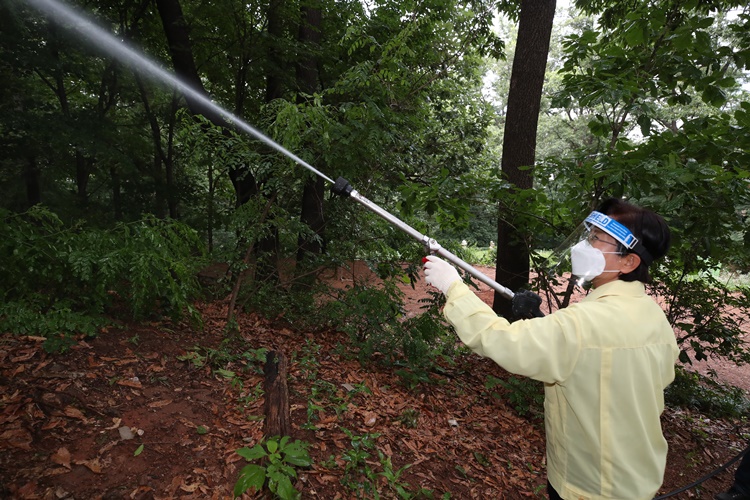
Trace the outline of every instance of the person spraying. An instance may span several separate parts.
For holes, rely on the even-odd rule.
[[[644,284],[650,281],[649,266],[669,251],[670,231],[664,219],[656,213],[618,199],[610,199],[603,202],[568,240],[570,245],[563,256],[570,258],[573,274],[581,285],[591,285],[591,291],[579,302],[545,316],[539,310],[541,299],[531,292],[518,292],[513,298],[513,312],[528,318],[511,323],[499,316],[470,290],[452,265],[436,256],[427,256],[424,265],[424,279],[447,297],[443,314],[465,344],[479,355],[490,358],[507,371],[543,382],[545,390],[545,421],[548,491],[550,499],[652,499],[661,486],[666,465],[667,443],[662,433],[660,416],[664,408],[663,390],[674,380],[674,368],[679,352],[673,330],[660,306],[646,294]]]

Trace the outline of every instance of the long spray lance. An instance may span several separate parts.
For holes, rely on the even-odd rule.
[[[339,177],[332,188],[332,193],[345,197],[351,197],[361,204],[422,243],[428,252],[439,256],[459,267],[480,281],[486,284],[506,298],[512,299],[515,293],[491,279],[457,256],[441,246],[437,241],[421,233],[386,211],[363,196],[352,187],[346,179]]]
[[[150,76],[156,80],[169,85],[215,112],[238,129],[259,140],[306,169],[330,183],[335,185],[331,188],[335,194],[346,197],[351,197],[384,219],[424,244],[426,251],[437,255],[454,264],[507,298],[512,300],[514,293],[496,282],[441,246],[433,239],[427,237],[361,195],[345,179],[340,178],[335,181],[313,167],[309,164],[238,117],[216,104],[208,97],[157,65],[144,55],[130,48],[111,34],[97,26],[91,21],[68,6],[55,0],[25,0],[29,5],[46,14],[54,21],[74,31],[97,47],[124,63],[134,70]]]

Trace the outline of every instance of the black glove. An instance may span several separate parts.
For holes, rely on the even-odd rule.
[[[541,297],[535,293],[527,290],[519,289],[514,295],[512,302],[512,312],[516,318],[523,319],[528,319],[545,316],[540,309],[542,301]]]

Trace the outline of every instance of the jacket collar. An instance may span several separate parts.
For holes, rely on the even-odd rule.
[[[625,296],[636,297],[645,295],[645,285],[639,281],[627,282],[619,280],[615,280],[591,290],[589,294],[582,301],[596,300],[606,296]]]

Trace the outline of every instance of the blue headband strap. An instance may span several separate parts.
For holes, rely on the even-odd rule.
[[[654,259],[650,253],[639,241],[626,226],[600,212],[594,211],[585,219],[586,226],[590,228],[591,224],[604,231],[613,237],[627,248],[641,257],[647,267],[652,263]]]
[[[606,215],[596,211],[594,211],[585,219],[585,223],[593,225],[604,231],[613,237],[627,248],[632,250],[638,242],[638,240],[627,227]]]

